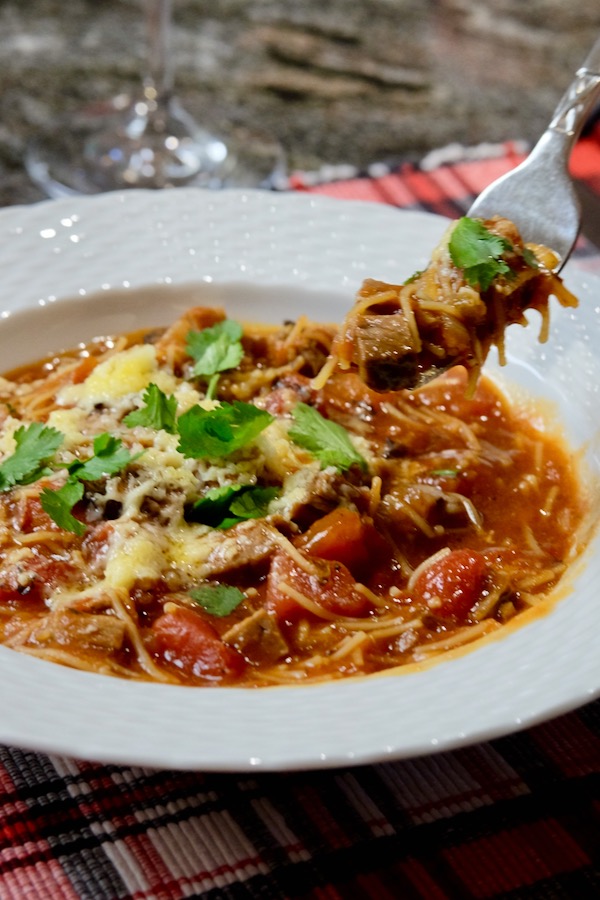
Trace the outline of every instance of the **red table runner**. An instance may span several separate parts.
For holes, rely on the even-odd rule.
[[[600,701],[516,735],[422,759],[322,772],[238,775],[171,772],[98,764],[0,747],[0,900],[117,900],[175,900],[186,897],[270,900],[313,897],[317,900],[446,900],[452,898],[492,900],[565,900],[600,897]],[[485,185],[521,160],[525,147],[508,143],[500,147],[449,148],[421,162],[330,181],[339,171],[294,176],[289,187],[336,197],[390,203],[406,209],[423,209],[453,217],[466,212],[472,199]],[[573,156],[573,172],[593,198],[600,195],[600,143],[593,129],[580,142]],[[580,264],[600,270],[600,252],[586,239],[576,248]],[[591,228],[594,207],[585,210]]]

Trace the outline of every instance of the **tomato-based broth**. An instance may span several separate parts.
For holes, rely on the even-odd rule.
[[[580,549],[577,535],[586,511],[585,498],[566,447],[540,430],[485,377],[469,400],[465,370],[457,367],[419,390],[375,393],[352,371],[333,370],[323,385],[317,378],[330,353],[336,329],[303,319],[280,326],[238,325],[218,309],[194,308],[168,328],[102,340],[9,374],[0,384],[2,427],[0,438],[0,640],[9,648],[69,666],[121,677],[191,685],[261,686],[356,676],[427,661],[500,630],[526,610],[541,604]]]

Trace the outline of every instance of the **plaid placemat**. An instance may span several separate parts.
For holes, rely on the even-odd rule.
[[[459,145],[450,145],[433,152],[417,163],[407,162],[396,167],[378,164],[363,172],[342,167],[327,167],[319,172],[297,173],[290,178],[290,188],[339,198],[390,204],[403,209],[427,211],[452,218],[464,215],[483,188],[512,169],[525,159],[530,147],[523,141],[508,141],[501,144],[488,144],[465,148]],[[574,257],[578,264],[591,271],[600,272],[600,122],[591,126],[575,147],[570,160],[570,169],[575,182],[583,212],[582,235],[575,248]]]
[[[517,735],[427,758],[332,771],[286,774],[224,775],[162,771],[104,765],[0,747],[0,900],[178,900],[185,897],[273,900],[292,898],[323,900],[471,900],[568,900],[600,897],[600,706],[598,702]],[[417,164],[405,164],[393,169],[381,166],[364,173],[338,169],[294,176],[289,187],[336,197],[390,203],[406,209],[423,209],[454,217],[466,212],[473,197],[489,182],[515,165],[527,150],[522,144],[471,148],[447,147]],[[595,129],[580,141],[573,159],[573,171],[595,198],[600,195],[600,144]],[[599,268],[600,252],[586,239],[576,248],[580,264]]]

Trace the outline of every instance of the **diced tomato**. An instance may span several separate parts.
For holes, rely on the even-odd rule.
[[[420,573],[414,584],[412,592],[415,600],[425,602],[437,616],[465,620],[473,606],[481,596],[486,580],[486,562],[482,554],[468,549],[460,549],[451,552],[435,561]]]
[[[390,555],[390,550],[384,540],[377,532],[372,522],[364,518],[357,512],[344,507],[339,507],[318,520],[295,542],[299,548],[313,556],[329,560],[335,560],[344,564],[356,578],[360,578],[367,569],[372,570],[381,558]]]
[[[82,578],[82,572],[71,562],[40,554],[40,555],[26,561],[26,570],[35,574],[35,578],[41,584],[44,594],[58,587],[62,587],[80,583]]]
[[[185,676],[216,681],[225,680],[232,680],[240,677],[246,666],[245,660],[238,652],[223,641],[214,627],[201,615],[190,609],[181,607],[175,610],[164,613],[154,622],[152,629],[154,646],[159,655],[179,669]]]
[[[91,562],[95,563],[103,559],[107,551],[110,539],[116,527],[112,521],[102,521],[90,527],[89,527],[83,540],[81,548],[86,562]]]
[[[0,606],[11,604],[21,601],[23,599],[23,595],[15,588],[2,584],[0,587]]]
[[[0,603],[19,602],[30,604],[43,601],[58,587],[75,585],[81,583],[82,573],[69,561],[49,556],[33,547],[34,554],[9,567],[4,569],[2,581],[0,583]]]
[[[356,617],[367,616],[373,605],[366,596],[356,588],[356,582],[348,569],[342,562],[319,560],[319,575],[312,574],[302,568],[286,553],[278,553],[273,557],[267,581],[266,608],[274,611],[280,619],[293,622],[301,615],[306,613],[304,607],[286,593],[279,585],[285,583],[334,615]]]
[[[59,527],[42,508],[39,495],[33,494],[28,494],[19,500],[16,510],[16,517],[20,531],[23,533],[31,533],[37,530],[59,531]]]

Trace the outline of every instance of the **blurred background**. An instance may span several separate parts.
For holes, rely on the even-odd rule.
[[[188,110],[200,121],[216,128],[223,121],[259,125],[277,136],[284,145],[292,171],[344,165],[365,168],[373,163],[420,159],[429,152],[456,142],[466,145],[517,139],[534,141],[544,129],[554,107],[600,30],[600,4],[593,0],[300,0],[174,0],[172,40],[176,91]],[[146,34],[140,0],[0,0],[0,206],[42,198],[21,167],[25,142],[50,121],[95,99],[102,100],[137,86],[144,64]]]

